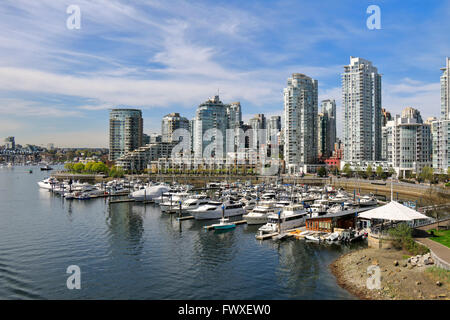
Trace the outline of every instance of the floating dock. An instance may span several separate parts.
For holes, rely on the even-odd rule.
[[[111,200],[110,199],[109,204],[122,203],[130,202],[134,202],[137,200],[133,199],[120,199],[118,200]]]
[[[305,227],[304,227],[299,228],[286,230],[280,234],[277,232],[267,234],[257,235],[255,236],[257,240],[276,239],[281,239],[287,237],[294,237],[301,232],[305,230]]]

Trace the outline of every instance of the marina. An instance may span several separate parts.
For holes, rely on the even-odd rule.
[[[352,214],[353,210],[368,211],[368,207],[357,207],[358,194],[321,186],[266,184],[254,185],[246,182],[220,183],[209,189],[182,184],[164,184],[154,181],[116,179],[105,183],[83,183],[76,181],[57,181],[47,178],[47,172],[31,167],[33,173],[17,168],[1,169],[0,189],[2,196],[0,229],[6,240],[0,244],[2,269],[0,283],[1,296],[20,298],[55,298],[59,299],[90,298],[179,299],[270,299],[275,296],[284,299],[355,299],[337,284],[328,267],[330,263],[343,254],[367,246],[364,232],[352,233],[338,228],[331,232],[307,229],[307,221]],[[233,224],[230,228],[220,229],[220,219],[196,219],[190,212],[190,204],[198,208],[211,201],[221,203],[243,203],[246,213],[227,218],[222,222]],[[276,220],[273,231],[260,234],[259,229],[268,223],[248,224],[244,216],[259,207],[269,208],[268,215],[274,218],[283,212],[302,215],[299,225],[284,228],[279,232]],[[85,289],[80,291],[68,291],[64,285],[66,279],[65,268],[76,263],[84,272],[83,284]],[[310,207],[317,201],[324,206],[327,199],[327,212],[315,214]],[[173,210],[162,211],[160,207],[172,199]],[[85,198],[69,198],[75,190],[84,194]],[[37,274],[37,280],[30,284],[29,273]],[[161,194],[155,193],[147,198],[147,191],[160,189]],[[336,207],[346,195],[347,206]],[[25,190],[29,196],[24,200],[19,190]],[[254,266],[258,266],[258,274],[254,273]],[[19,292],[15,291],[18,285],[23,289]],[[174,200],[182,194],[183,200]],[[246,287],[239,285],[245,280]],[[343,238],[348,233],[348,242]],[[7,270],[15,270],[13,275]]]

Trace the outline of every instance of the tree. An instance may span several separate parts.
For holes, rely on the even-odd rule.
[[[96,162],[91,162],[93,161],[89,162],[86,164],[84,169],[86,170],[84,171],[91,172],[92,170],[92,168],[95,163]]]
[[[366,170],[367,176],[370,177],[372,176],[373,172],[372,166],[369,164]]]
[[[433,176],[433,168],[429,167],[430,166],[425,166],[420,173],[420,178],[425,181],[427,180],[431,183],[432,182],[434,177]]]
[[[77,163],[73,166],[73,170],[78,173],[79,173],[83,172],[85,167],[83,163]]]
[[[381,165],[379,165],[376,169],[376,173],[379,178],[381,177],[383,173],[383,169]]]
[[[325,167],[320,167],[318,170],[318,175],[319,177],[323,177],[327,175],[327,171]]]
[[[351,176],[352,172],[350,165],[351,164],[346,163],[344,166],[343,171],[344,172],[346,176]]]
[[[395,168],[394,170],[391,166],[389,169],[389,176],[392,176],[396,174]]]
[[[71,172],[74,171],[74,164],[72,163],[66,163],[64,166],[64,168]]]
[[[88,170],[87,165],[86,166],[86,170],[90,171],[90,172],[99,173],[101,172],[106,173],[108,172],[108,167],[102,162],[92,162],[91,167],[90,165],[90,170]]]

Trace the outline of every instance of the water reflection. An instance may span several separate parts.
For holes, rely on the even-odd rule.
[[[144,234],[143,219],[145,216],[145,208],[137,206],[134,206],[130,203],[120,203],[107,206],[107,213],[106,224],[108,228],[108,239],[110,246],[110,252],[114,255],[121,255],[125,254],[136,255],[140,255],[142,252],[144,244],[143,235]]]

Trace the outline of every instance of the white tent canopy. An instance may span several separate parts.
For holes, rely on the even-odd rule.
[[[385,205],[378,207],[374,209],[363,212],[359,214],[359,218],[372,219],[380,219],[396,221],[410,221],[418,219],[428,219],[430,218],[414,210],[395,201],[391,201],[391,202]]]

